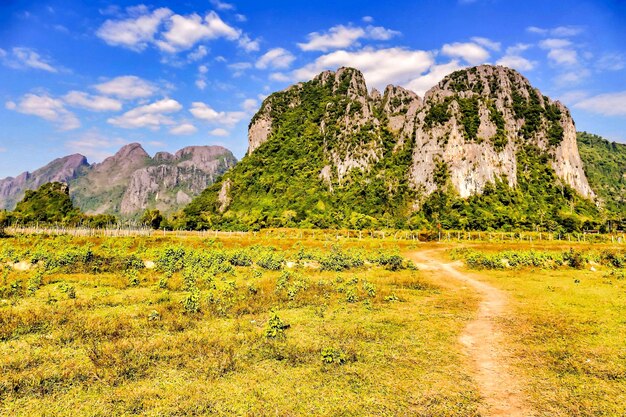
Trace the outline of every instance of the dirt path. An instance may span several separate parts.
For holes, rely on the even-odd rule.
[[[504,314],[507,304],[507,297],[503,292],[456,269],[453,264],[443,262],[438,258],[436,249],[431,251],[413,252],[412,257],[422,268],[437,270],[475,289],[482,297],[476,319],[468,324],[460,337],[461,343],[474,368],[474,375],[484,402],[484,409],[480,411],[483,416],[529,417],[535,415],[526,403],[521,389],[522,383],[511,372],[508,365],[508,354],[502,347],[502,334],[498,331],[495,321]]]

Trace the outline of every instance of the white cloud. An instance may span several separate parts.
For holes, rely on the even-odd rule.
[[[6,109],[17,111],[24,114],[34,115],[54,123],[60,130],[72,130],[80,127],[80,122],[74,114],[66,109],[63,101],[59,99],[53,98],[47,95],[25,94],[18,104],[10,101],[5,104]]]
[[[172,134],[177,135],[187,135],[192,134],[197,132],[197,129],[193,124],[189,123],[183,123],[173,127],[168,131]]]
[[[548,58],[556,64],[561,65],[576,65],[578,62],[578,55],[576,51],[572,49],[553,49],[548,52]]]
[[[522,43],[518,43],[512,46],[508,47],[507,46],[506,52],[505,50],[506,55],[518,55],[525,51],[529,49],[533,45]]]
[[[236,62],[238,63],[229,64],[228,67],[233,70],[238,71],[242,71],[247,69],[252,68],[253,65],[251,63],[247,62]]]
[[[239,47],[241,47],[244,51],[249,52],[254,52],[259,50],[260,48],[260,43],[258,39],[253,40],[246,34],[244,34],[239,38],[238,43]]]
[[[534,69],[537,63],[519,55],[505,55],[499,59],[495,64],[500,65],[515,69],[519,71],[529,71]]]
[[[295,59],[295,56],[285,49],[281,48],[275,48],[270,50],[260,57],[255,64],[256,68],[263,69],[272,68],[279,69],[288,68]]]
[[[417,75],[421,74],[434,64],[434,53],[420,50],[412,50],[394,47],[396,48],[379,49],[365,48],[358,51],[336,51],[319,57],[313,62],[293,72],[292,78],[299,81],[310,79],[322,71],[329,69],[334,70],[342,66],[347,66],[357,68],[362,71],[368,83],[377,88],[382,89],[388,84],[403,84],[415,79]]]
[[[212,4],[219,10],[234,10],[235,8],[236,7],[232,4],[218,0],[211,0],[211,4]]]
[[[542,28],[534,26],[530,26],[525,29],[531,33],[545,36],[547,35],[551,36],[564,37],[576,36],[584,31],[584,28],[577,26],[561,26],[553,28]]]
[[[203,90],[207,87],[207,83],[205,79],[200,78],[195,81],[195,83],[196,87],[201,90]]]
[[[528,71],[532,70],[536,67],[537,63],[536,61],[533,61],[521,56],[522,53],[527,50],[532,46],[530,44],[519,43],[514,45],[507,48],[504,56],[499,59],[496,63],[498,65],[502,65],[508,67],[513,68],[519,71]]]
[[[127,99],[146,98],[154,95],[157,91],[156,86],[149,82],[136,76],[129,75],[127,76],[121,76],[100,84],[95,85],[94,88],[103,94],[108,95],[115,96],[122,99]]]
[[[621,91],[621,92],[602,94],[585,99],[575,104],[574,107],[595,113],[607,116],[626,116],[626,91]]]
[[[307,37],[309,42],[297,44],[304,51],[325,51],[336,49],[346,48],[350,46],[360,38],[365,36],[365,30],[359,27],[349,27],[340,25],[330,28],[327,33],[312,32]]]
[[[388,40],[396,36],[400,36],[400,32],[379,26],[366,26],[366,38],[374,40]]]
[[[53,73],[59,72],[59,70],[50,63],[48,59],[42,57],[34,50],[30,48],[20,47],[13,47],[10,55],[2,49],[0,53],[0,58],[3,58],[4,65],[16,69],[24,69],[28,68],[41,70]]]
[[[362,19],[363,22],[368,23],[372,23],[374,20],[375,19],[371,16],[363,16]]]
[[[256,99],[248,98],[250,99],[246,99],[242,102],[241,107],[247,112],[253,112],[257,110],[259,105],[257,100]]]
[[[481,46],[475,43],[469,42],[463,43],[457,42],[450,44],[444,44],[441,50],[442,54],[454,58],[461,58],[471,65],[477,65],[486,62],[490,55],[488,51]]]
[[[287,75],[283,73],[279,72],[275,72],[270,74],[269,79],[273,81],[282,82],[286,82],[291,81],[291,78]]]
[[[154,41],[154,38],[163,22],[174,13],[168,8],[159,8],[150,13],[145,8],[129,8],[128,10],[131,17],[121,20],[106,20],[102,26],[97,30],[96,35],[105,41],[108,45],[121,46],[132,50],[139,51],[144,50],[148,44]]]
[[[576,65],[578,62],[578,52],[572,48],[572,42],[566,39],[554,38],[548,38],[539,42],[539,46],[543,49],[548,50],[548,59],[553,63],[559,65]]]
[[[195,13],[185,16],[175,14],[170,17],[167,23],[167,29],[162,35],[163,39],[156,42],[157,45],[161,50],[172,53],[191,48],[198,42],[204,40],[210,40],[220,38],[226,38],[232,40],[238,39],[240,35],[239,31],[225,23],[215,12],[212,11],[206,14],[204,18]]]
[[[245,15],[241,14],[235,14],[234,16],[237,21],[240,22],[245,22],[247,21],[247,17]]]
[[[601,56],[599,60],[596,63],[597,68],[601,70],[610,71],[618,71],[626,68],[626,56],[622,54],[614,53],[608,53]]]
[[[189,53],[187,57],[189,61],[196,61],[200,60],[208,55],[208,48],[203,45],[199,45],[193,52]]]
[[[553,38],[549,38],[543,40],[539,42],[539,46],[544,49],[551,49],[564,48],[569,46],[572,44],[570,40],[564,39]]]
[[[176,113],[182,109],[182,105],[175,100],[167,98],[146,105],[140,106],[128,111],[120,116],[107,119],[107,122],[113,125],[124,128],[138,128],[147,127],[153,130],[158,130],[161,125],[173,125],[174,121],[166,114]]]
[[[246,113],[241,111],[234,111],[228,112],[215,110],[206,104],[201,102],[193,102],[190,111],[195,118],[206,121],[213,124],[228,126],[232,126],[236,124],[246,117]]]
[[[483,37],[472,37],[471,40],[477,44],[478,44],[491,50],[498,51],[499,51],[501,47],[501,43],[499,42],[493,41],[487,38]]]
[[[426,91],[433,87],[446,76],[455,71],[464,67],[457,62],[459,61],[454,60],[449,63],[434,65],[430,68],[428,72],[408,82],[403,84],[407,88],[413,91],[423,97]]]
[[[94,111],[119,111],[122,107],[122,103],[115,99],[108,97],[102,96],[90,95],[84,92],[76,91],[69,91],[63,98],[66,103],[75,107],[79,107]]]
[[[225,129],[221,128],[217,128],[208,132],[209,134],[209,135],[213,136],[224,137],[229,136],[229,132]]]
[[[297,43],[301,50],[306,51],[318,51],[327,52],[331,50],[347,48],[356,44],[359,39],[388,40],[400,34],[399,32],[382,27],[368,26],[366,28],[350,26],[338,25],[330,28],[326,33],[314,32],[310,33],[307,37],[308,41],[305,43]]]
[[[556,85],[561,86],[572,86],[581,83],[585,79],[591,75],[591,72],[587,69],[582,68],[575,71],[571,71],[559,74],[555,81],[556,81]]]

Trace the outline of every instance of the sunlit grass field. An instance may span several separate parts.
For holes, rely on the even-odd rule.
[[[598,245],[576,245],[572,247],[555,243],[539,245],[515,245],[487,244],[475,245],[469,250],[488,257],[487,266],[497,256],[510,266],[500,270],[482,266],[480,262],[469,270],[497,288],[503,289],[509,294],[511,310],[501,324],[509,342],[507,348],[513,352],[514,365],[520,377],[527,381],[526,389],[539,416],[626,416],[626,268],[626,251],[624,246]],[[457,249],[452,251],[453,258],[471,259]],[[519,256],[519,265],[511,265],[515,255]],[[564,258],[565,266],[560,266],[554,263]],[[523,265],[524,262],[538,264],[534,266]]]
[[[93,416],[130,415],[165,416],[209,415],[290,416],[300,415],[353,416],[375,415],[476,416],[479,398],[469,373],[464,370],[458,335],[475,313],[477,298],[472,292],[428,271],[418,271],[400,254],[414,249],[407,244],[369,240],[338,243],[245,237],[213,239],[163,237],[141,238],[18,237],[1,238],[0,325],[0,415],[22,416],[51,415]]]

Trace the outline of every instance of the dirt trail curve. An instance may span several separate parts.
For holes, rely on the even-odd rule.
[[[509,370],[507,353],[502,347],[502,334],[498,331],[495,320],[504,314],[507,304],[507,297],[502,291],[457,270],[452,264],[442,262],[436,254],[437,250],[412,252],[411,257],[420,267],[442,271],[446,275],[470,286],[478,292],[482,297],[476,319],[469,323],[460,337],[461,342],[467,355],[470,359],[474,368],[474,374],[485,406],[480,415],[496,417],[504,416],[513,417],[529,417],[535,415],[527,404],[521,389],[522,383]]]

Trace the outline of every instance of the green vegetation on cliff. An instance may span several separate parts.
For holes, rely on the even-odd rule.
[[[578,132],[577,137],[579,151],[584,164],[585,173],[593,190],[597,193],[607,211],[618,217],[626,218],[626,144],[611,142],[599,136],[584,132]]]

